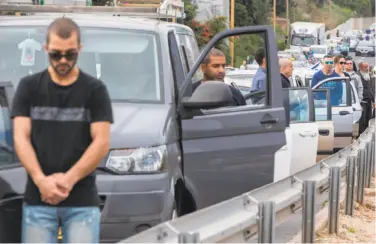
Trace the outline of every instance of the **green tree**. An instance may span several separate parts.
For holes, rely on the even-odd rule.
[[[246,6],[242,3],[244,1],[240,0],[236,0],[235,9],[235,26],[238,27],[247,26],[252,24],[253,22],[253,21],[252,17],[250,17]]]
[[[263,25],[268,24],[268,18],[270,17],[271,11],[271,5],[270,1],[260,0],[253,0],[248,4],[247,8],[249,16],[252,17],[254,26],[255,25]]]
[[[190,26],[191,26],[192,22],[196,16],[198,6],[194,4],[189,0],[183,0],[184,4],[184,11],[186,16],[184,20],[184,24]]]

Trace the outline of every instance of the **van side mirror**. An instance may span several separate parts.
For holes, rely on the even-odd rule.
[[[225,83],[221,81],[206,81],[201,83],[193,93],[192,96],[186,99],[183,99],[182,104],[184,108],[189,109],[210,109],[217,108],[225,106],[229,106],[233,103],[232,93],[229,86]]]

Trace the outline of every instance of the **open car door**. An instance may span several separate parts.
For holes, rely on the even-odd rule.
[[[197,210],[231,198],[273,182],[274,174],[274,155],[286,142],[285,131],[286,121],[280,76],[277,59],[277,50],[273,31],[270,26],[249,26],[230,29],[216,35],[206,46],[187,75],[184,82],[178,90],[179,98],[177,104],[180,118],[182,158],[182,165],[186,187],[193,196]],[[243,98],[254,101],[243,105],[230,105],[229,100],[233,101],[231,89],[236,89],[236,87],[217,80],[201,82],[194,91],[192,83],[197,84],[193,77],[200,67],[208,53],[218,42],[235,36],[240,39],[252,36],[260,41],[261,45],[265,50],[268,70],[265,82],[266,88],[256,97]],[[179,58],[171,62],[176,85],[180,79]],[[173,50],[174,36],[170,35],[170,44]],[[225,67],[225,56],[222,55],[224,62],[220,64],[218,68]]]
[[[289,95],[289,107],[290,127],[292,135],[291,158],[290,175],[307,168],[315,164],[316,160],[318,141],[318,128],[315,119],[315,112],[311,88],[307,87],[296,87],[294,88],[287,88]]]
[[[14,93],[13,87],[11,82],[0,82],[0,243],[21,243],[21,227],[22,211],[23,195],[27,177],[25,170],[21,165],[16,155],[13,144],[13,137],[12,122],[10,118],[10,113],[9,109]]]
[[[333,77],[321,81],[313,87],[313,89],[322,88],[330,88],[330,99],[332,107],[332,118],[334,125],[334,150],[338,150],[343,148],[350,144],[351,144],[353,135],[353,112],[351,97],[351,93],[350,78],[344,77]],[[322,94],[315,94],[321,98]]]
[[[317,162],[327,157],[333,153],[334,141],[334,125],[332,119],[332,109],[330,101],[330,89],[314,89],[313,92],[313,96],[315,107],[315,111],[316,123],[318,127],[319,133],[319,138],[317,156]]]

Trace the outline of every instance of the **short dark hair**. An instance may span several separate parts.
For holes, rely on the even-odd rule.
[[[342,58],[346,59],[344,58],[346,57],[340,54],[338,55],[336,55],[334,59],[334,63],[337,64],[338,64],[341,58]]]
[[[333,56],[331,55],[325,55],[323,58],[323,59],[328,58],[333,58]]]
[[[80,29],[78,25],[71,19],[66,17],[62,17],[55,19],[49,26],[47,30],[47,34],[46,41],[48,45],[50,38],[50,34],[53,33],[64,39],[67,39],[71,37],[72,33],[76,33],[77,35],[78,43],[80,44],[81,39],[80,34]]]
[[[214,48],[212,48],[207,55],[203,61],[203,64],[209,64],[210,62],[211,57],[214,56],[225,56],[225,55],[221,50]]]
[[[258,64],[261,65],[263,60],[264,59],[266,55],[265,54],[265,50],[263,48],[259,48],[256,52],[255,55],[255,59]]]

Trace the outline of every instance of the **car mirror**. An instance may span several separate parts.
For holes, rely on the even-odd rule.
[[[233,101],[232,94],[229,85],[221,81],[205,81],[200,84],[196,89],[192,95],[192,96],[186,99],[183,99],[182,104],[186,109],[210,109],[217,108],[225,106],[230,106]]]

